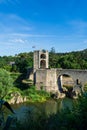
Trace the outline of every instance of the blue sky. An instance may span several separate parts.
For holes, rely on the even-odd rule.
[[[87,48],[87,0],[0,0],[0,56],[9,55],[13,55],[18,54],[22,52],[29,52],[34,50],[45,49],[49,51],[50,51],[52,47],[54,47],[56,52],[68,52],[82,50]],[[36,46],[33,49],[32,46]]]

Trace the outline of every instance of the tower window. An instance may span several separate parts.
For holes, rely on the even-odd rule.
[[[46,61],[45,60],[41,60],[40,64],[40,68],[44,68],[42,69],[46,68]]]
[[[41,54],[40,58],[45,59],[46,59],[46,55],[45,54]]]

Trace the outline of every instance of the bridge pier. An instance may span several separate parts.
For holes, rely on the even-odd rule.
[[[84,81],[79,81],[81,80],[77,79],[75,80],[75,84],[73,88],[73,92],[75,92],[76,96],[74,97],[78,97],[78,95],[81,95],[84,91]]]

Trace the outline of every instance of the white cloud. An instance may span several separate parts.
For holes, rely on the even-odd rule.
[[[13,39],[9,40],[9,42],[16,43],[26,43],[27,41],[28,40],[24,40],[19,38],[17,39]]]
[[[59,36],[53,35],[48,35],[44,34],[44,35],[39,34],[35,34],[23,33],[15,33],[11,34],[12,36],[21,37],[34,37],[38,38],[51,37],[57,37]]]

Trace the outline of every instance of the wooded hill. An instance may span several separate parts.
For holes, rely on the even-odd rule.
[[[55,49],[53,47],[49,53],[49,68],[56,68],[71,69],[87,69],[87,49],[80,51],[71,52],[65,53],[55,53]],[[1,57],[0,55],[0,68],[3,68],[7,70],[8,71],[14,72],[18,72],[23,73],[27,71],[27,69],[33,67],[33,52],[28,52],[30,53],[21,53],[14,56],[5,56]]]

